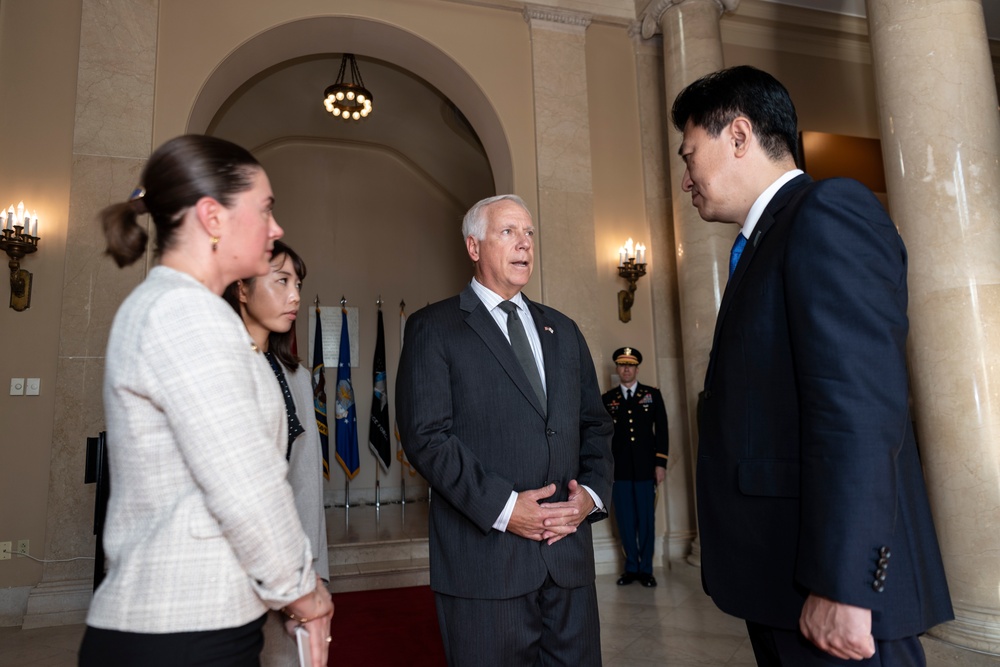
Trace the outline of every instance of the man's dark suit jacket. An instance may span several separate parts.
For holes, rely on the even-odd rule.
[[[783,186],[764,211],[727,286],[720,309],[701,403],[697,487],[704,585],[718,606],[732,615],[774,627],[796,630],[804,599],[810,591],[843,603],[871,609],[875,639],[895,639],[914,635],[953,616],[909,414],[905,344],[908,328],[905,248],[893,224],[874,196],[858,182],[840,178],[816,183],[803,174]]]
[[[533,490],[554,482],[558,488],[551,501],[567,500],[567,482],[574,479],[593,490],[608,506],[612,481],[611,420],[603,406],[589,349],[574,322],[553,309],[526,301],[541,340],[546,378],[547,414],[543,411],[505,336],[470,286],[457,296],[422,309],[408,318],[396,386],[398,427],[407,458],[434,488],[429,517],[431,588],[438,593],[467,598],[506,599],[540,589],[548,574],[559,587],[574,588],[593,583],[595,573],[590,521],[581,522],[577,532],[550,546],[492,528],[513,491]],[[591,515],[591,520],[607,516],[602,512]]]

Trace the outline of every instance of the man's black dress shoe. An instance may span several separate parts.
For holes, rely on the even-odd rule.
[[[649,588],[656,587],[657,583],[655,577],[651,574],[646,575],[640,575],[641,582],[643,586]]]
[[[617,585],[621,586],[628,585],[635,581],[638,577],[637,573],[625,572],[620,577],[617,581]]]

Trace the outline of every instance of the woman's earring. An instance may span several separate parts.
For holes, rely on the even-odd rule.
[[[212,253],[217,252],[218,244],[220,240],[218,237],[213,236],[211,237],[212,249]]]

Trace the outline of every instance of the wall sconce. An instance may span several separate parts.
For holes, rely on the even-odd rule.
[[[619,259],[618,274],[629,282],[629,288],[618,292],[618,302],[619,318],[621,322],[626,323],[631,319],[631,308],[634,302],[634,296],[637,280],[646,274],[646,247],[642,244],[636,244],[633,248],[633,241],[630,237],[624,246],[619,249]]]
[[[37,250],[39,238],[38,233],[38,214],[26,215],[24,205],[20,201],[16,210],[12,205],[5,213],[0,209],[0,219],[3,223],[2,234],[0,238],[0,248],[9,256],[10,280],[11,285],[10,308],[20,312],[30,307],[32,273],[20,268],[20,261],[25,255],[33,253]]]

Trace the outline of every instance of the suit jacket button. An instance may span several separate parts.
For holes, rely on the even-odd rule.
[[[879,593],[883,592],[884,588],[884,583],[878,580],[872,581],[872,587],[875,592]]]
[[[875,575],[877,580],[880,581],[885,581],[886,577],[886,573],[885,570],[880,568],[876,571]]]
[[[888,559],[883,557],[879,559],[878,564],[879,569],[883,569],[887,568],[888,563]]]
[[[880,557],[887,558],[891,558],[891,550],[886,546],[884,546],[879,549],[879,553]]]
[[[552,429],[547,429],[546,431],[546,435],[549,436],[554,436],[556,433],[556,431]]]

